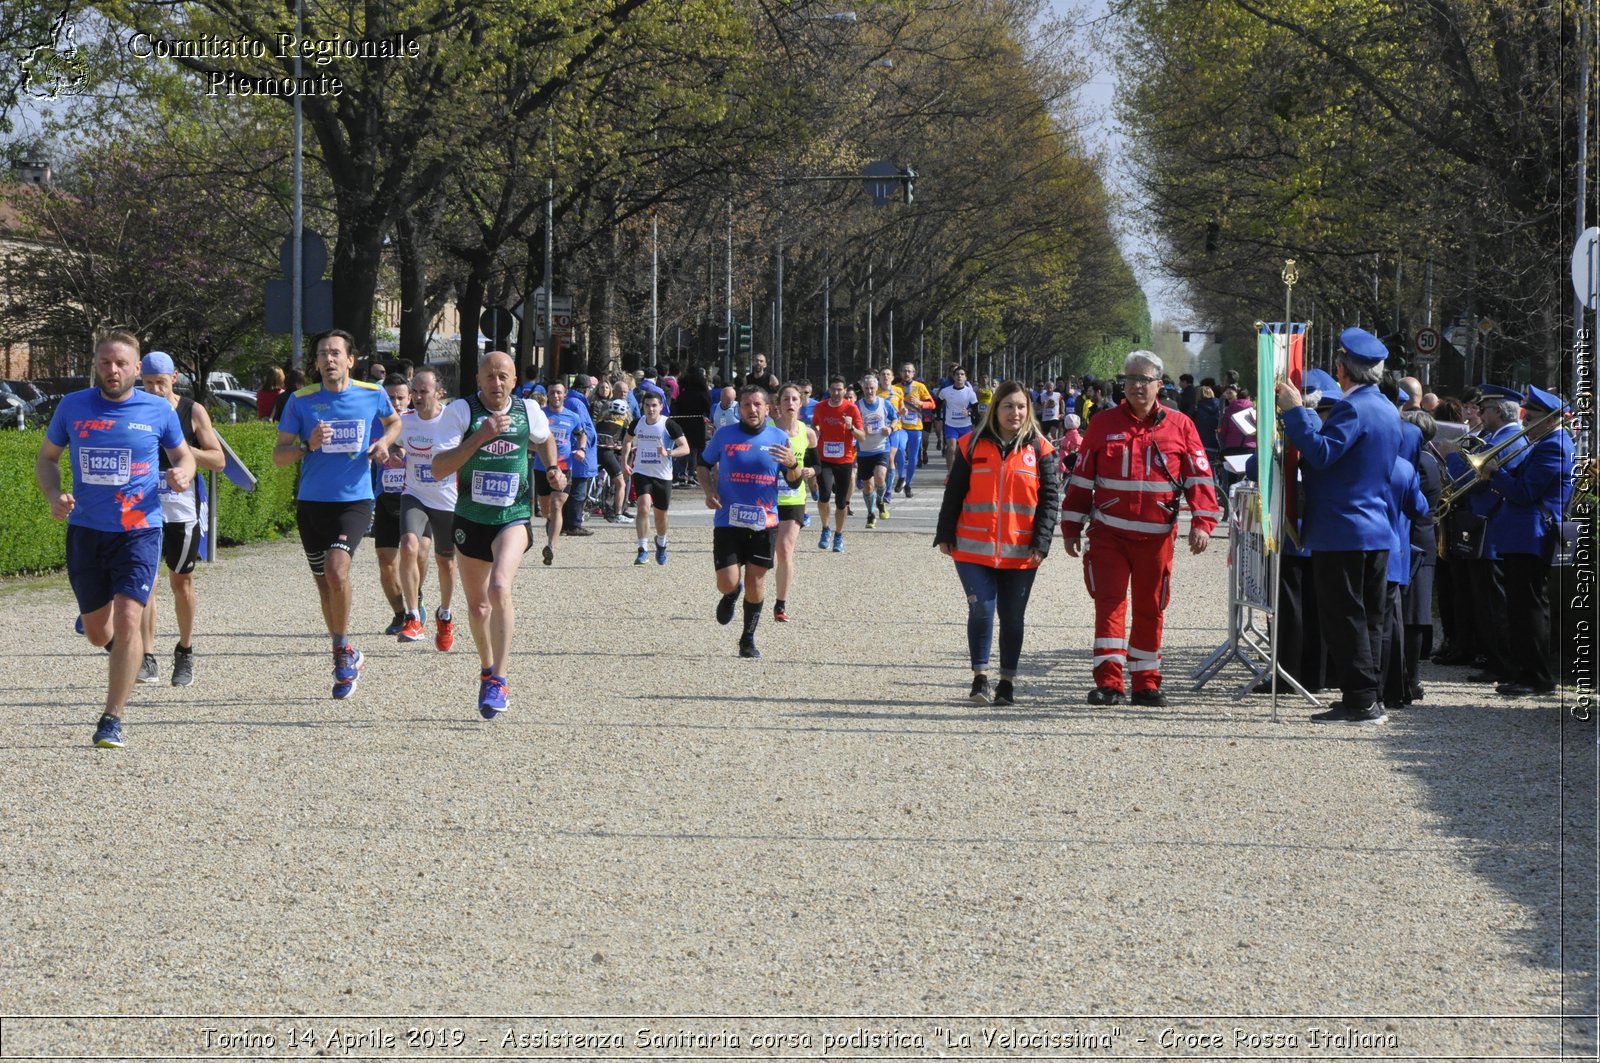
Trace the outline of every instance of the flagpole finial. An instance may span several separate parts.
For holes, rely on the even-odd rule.
[[[1288,287],[1292,288],[1297,282],[1298,278],[1298,274],[1296,266],[1296,260],[1292,259],[1286,259],[1283,270],[1281,275],[1283,283]]]

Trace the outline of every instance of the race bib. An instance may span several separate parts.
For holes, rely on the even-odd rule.
[[[825,441],[822,445],[822,456],[826,459],[843,459],[846,450],[845,443],[841,441]]]
[[[729,515],[730,523],[739,527],[756,530],[764,530],[767,526],[766,511],[758,505],[734,504],[730,506]]]
[[[123,486],[129,482],[131,474],[131,450],[126,448],[83,447],[79,451],[78,479],[85,484],[105,486]]]
[[[430,459],[411,462],[412,477],[413,481],[420,484],[433,484],[438,482],[432,472],[432,464]]]
[[[472,475],[470,498],[475,503],[503,508],[512,506],[516,501],[520,485],[520,477],[518,473],[475,470]]]
[[[908,402],[902,410],[900,417],[903,423],[910,424],[920,424],[921,420],[921,411],[920,407]]]
[[[357,419],[322,422],[332,429],[332,437],[321,446],[321,451],[329,453],[341,453],[354,454],[365,450],[366,422]]]
[[[883,416],[876,414],[869,414],[864,416],[864,426],[867,431],[874,434],[882,432],[885,424],[885,420]]]
[[[399,493],[403,491],[406,480],[405,467],[389,467],[385,466],[382,470],[381,477],[381,484],[383,493]]]
[[[666,451],[657,440],[640,440],[636,447],[636,465],[653,468],[659,466],[663,463]]]

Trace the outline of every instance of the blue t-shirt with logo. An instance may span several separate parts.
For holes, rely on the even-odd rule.
[[[175,412],[167,399],[136,389],[122,402],[108,401],[97,387],[67,394],[57,406],[47,430],[47,439],[56,446],[68,448],[72,467],[71,493],[76,503],[68,518],[69,524],[109,532],[130,531],[162,525],[160,452],[183,445],[184,437]]]
[[[546,409],[546,417],[548,421],[550,434],[556,443],[558,466],[564,470],[568,469],[573,443],[583,423],[569,407],[558,410]],[[531,448],[532,466],[535,470],[544,471],[546,467],[535,449]]]
[[[790,441],[786,433],[769,422],[755,430],[748,429],[741,421],[716,430],[701,456],[701,463],[717,468],[720,505],[713,520],[716,527],[736,527],[758,530],[777,526],[778,486],[784,472],[768,449],[774,446],[788,446]]]
[[[378,420],[395,412],[385,390],[377,384],[352,380],[344,391],[334,392],[315,385],[296,391],[286,404],[278,429],[306,441],[320,422],[330,424],[335,435],[315,451],[308,451],[302,458],[298,498],[305,501],[351,502],[373,499],[373,471],[365,453],[381,430]]]

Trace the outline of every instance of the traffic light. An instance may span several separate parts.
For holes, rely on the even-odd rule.
[[[736,326],[738,331],[737,350],[738,355],[749,355],[752,351],[752,325],[741,323]]]
[[[729,352],[728,338],[729,334],[727,328],[721,328],[718,330],[717,353],[719,358],[725,358]]]

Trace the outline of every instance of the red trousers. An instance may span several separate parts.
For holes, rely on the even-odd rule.
[[[1125,665],[1134,691],[1153,691],[1160,687],[1160,651],[1164,611],[1169,599],[1175,533],[1155,539],[1127,536],[1094,523],[1090,525],[1087,548],[1083,556],[1085,582],[1095,606],[1095,632],[1093,656],[1093,674],[1096,687],[1123,690]],[[1128,633],[1125,623],[1131,584],[1132,630]]]

